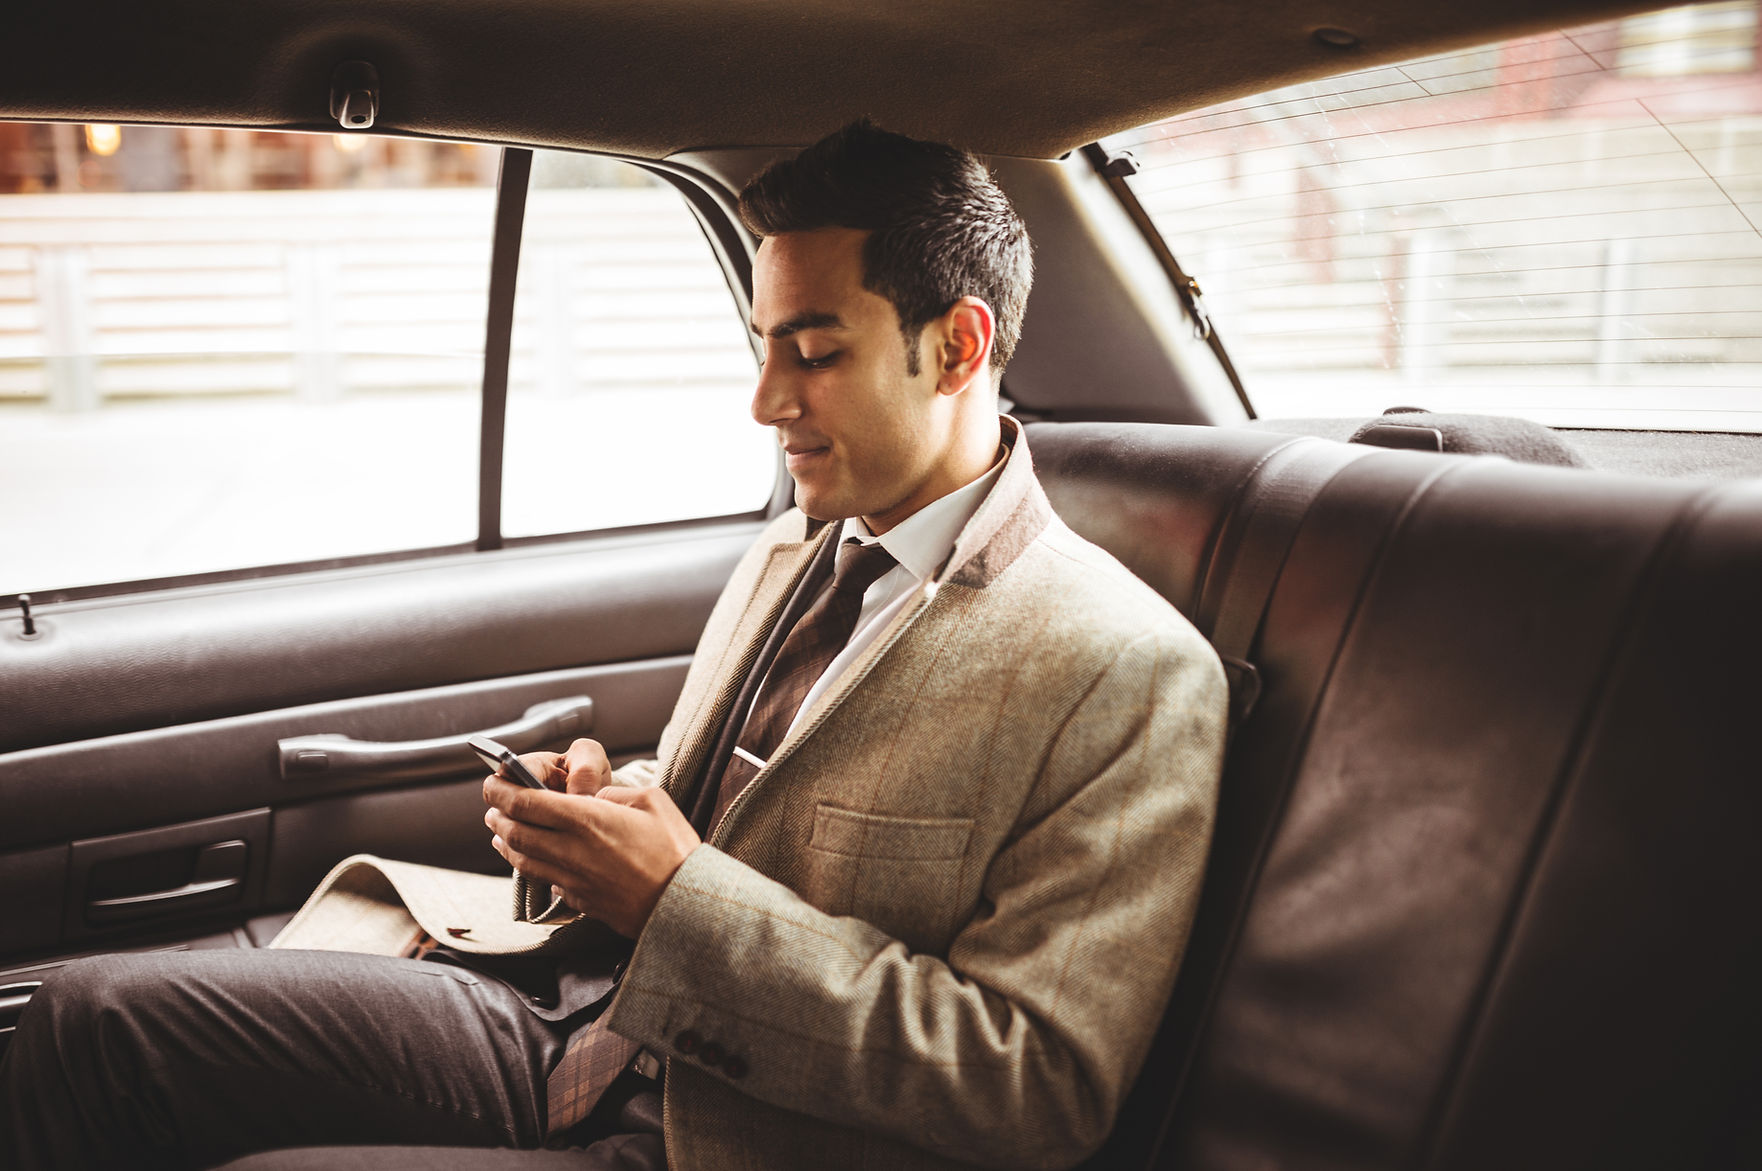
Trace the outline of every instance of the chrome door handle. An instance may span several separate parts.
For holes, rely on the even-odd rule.
[[[41,987],[41,981],[27,981],[0,985],[0,1055],[4,1054],[7,1045],[16,1029],[20,1017],[36,990]]]
[[[8,1031],[11,1026],[16,1024],[17,1019],[37,989],[41,988],[41,981],[26,981],[0,986],[0,1032]]]
[[[359,741],[343,735],[317,734],[278,740],[280,775],[285,779],[322,775],[367,776],[390,779],[415,779],[453,776],[486,771],[466,742],[469,736],[482,735],[497,740],[517,753],[532,751],[566,738],[591,731],[594,704],[590,697],[576,696],[542,702],[528,709],[520,719],[493,728],[422,740],[394,742]]]
[[[218,892],[242,887],[242,876],[189,882],[175,888],[134,895],[92,900],[88,905],[88,920],[92,922],[109,922],[148,914],[187,909],[193,905],[207,901],[204,897]]]
[[[173,888],[89,900],[86,907],[86,922],[92,926],[115,924],[158,915],[221,906],[236,900],[242,895],[250,857],[249,844],[240,838],[206,845],[198,852],[191,880]]]

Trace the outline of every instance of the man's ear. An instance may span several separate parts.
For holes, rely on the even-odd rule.
[[[932,325],[932,333],[937,342],[938,393],[951,395],[963,392],[980,376],[988,372],[995,336],[995,316],[990,306],[977,296],[963,296]]]

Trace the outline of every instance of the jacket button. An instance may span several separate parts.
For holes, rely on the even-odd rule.
[[[697,1051],[703,1044],[703,1039],[697,1032],[687,1029],[678,1033],[674,1039],[674,1047],[680,1054],[689,1055]]]
[[[725,1055],[725,1050],[718,1044],[712,1041],[703,1045],[698,1055],[699,1060],[706,1066],[715,1067],[723,1062]]]
[[[743,1078],[748,1071],[748,1063],[738,1055],[728,1055],[723,1062],[722,1068],[725,1075],[731,1079]]]

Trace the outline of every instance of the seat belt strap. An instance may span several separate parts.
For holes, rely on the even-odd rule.
[[[1138,171],[1138,164],[1129,151],[1111,151],[1097,142],[1083,148],[1083,152],[1114,194],[1168,275],[1192,323],[1195,338],[1206,343],[1232,387],[1248,418],[1258,418],[1243,382],[1233,363],[1211,317],[1198,281],[1183,268],[1126,179]]]
[[[1231,731],[1246,718],[1259,698],[1264,683],[1256,663],[1256,644],[1276,584],[1303,520],[1318,493],[1344,467],[1369,453],[1366,449],[1309,437],[1296,437],[1267,454],[1250,475],[1220,531],[1201,586],[1196,614],[1201,632],[1207,634],[1225,666],[1231,689]]]

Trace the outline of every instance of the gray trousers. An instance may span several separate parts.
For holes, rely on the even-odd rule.
[[[570,1151],[460,1151],[433,1148],[536,1147],[544,1141],[546,1076],[560,1058],[570,1029],[538,1019],[513,989],[490,977],[445,964],[340,953],[239,950],[114,954],[75,962],[49,978],[27,1008],[0,1070],[0,1168],[208,1167],[237,1158],[236,1168],[481,1167],[665,1168],[659,1135],[622,1136]]]

